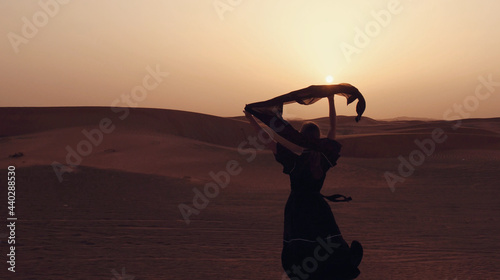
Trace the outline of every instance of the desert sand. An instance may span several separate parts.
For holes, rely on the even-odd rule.
[[[80,107],[76,108],[0,108],[0,150],[2,223],[6,223],[7,203],[6,179],[8,166],[16,166],[16,273],[7,272],[7,231],[4,224],[1,228],[2,268],[1,279],[279,279],[284,279],[280,259],[282,240],[283,209],[289,192],[289,182],[270,152],[251,149],[249,138],[255,134],[243,117],[225,118],[183,111],[152,109],[129,109],[115,112],[105,107]],[[363,244],[365,252],[359,279],[458,279],[500,279],[500,119],[469,119],[458,122],[406,120],[376,120],[366,117],[358,124],[353,117],[340,116],[338,138],[343,145],[342,156],[328,175],[322,193],[327,194],[339,193],[352,196],[353,202],[330,204],[346,241],[358,240]],[[192,207],[195,193],[214,181],[212,173],[227,172],[229,162],[237,171],[199,213],[190,215],[188,225],[179,210],[180,203]],[[82,141],[90,142],[83,131],[92,132],[99,128],[104,118],[104,127],[112,132],[102,132],[102,139],[95,138],[88,155],[81,156],[78,165],[54,171],[53,163],[68,164],[68,148],[76,151]],[[412,174],[400,174],[401,158],[414,163]],[[403,179],[390,186],[385,177],[386,171]],[[326,133],[327,118],[315,120]],[[416,142],[427,143],[427,151],[420,149]],[[432,137],[435,132],[440,132],[437,143]],[[423,158],[409,158],[412,153]]]

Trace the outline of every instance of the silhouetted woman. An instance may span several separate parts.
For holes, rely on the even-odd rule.
[[[296,154],[281,144],[273,141],[268,146],[273,152],[277,161],[282,164],[284,173],[290,175],[291,192],[285,207],[282,259],[282,266],[290,279],[319,279],[323,280],[340,279],[355,279],[360,273],[357,267],[361,261],[362,253],[361,245],[357,241],[353,241],[350,249],[342,236],[329,206],[324,197],[320,192],[328,170],[335,165],[338,158],[341,146],[335,139],[336,135],[336,114],[333,95],[329,99],[329,109],[330,129],[326,138],[320,138],[320,128],[315,124],[310,122],[303,125],[300,131],[302,135],[319,143],[316,149],[304,149],[300,155]],[[252,115],[246,112],[247,117],[252,125],[260,132],[261,128]],[[350,199],[337,194],[336,198],[343,197],[345,201]],[[329,197],[333,200],[336,197]]]

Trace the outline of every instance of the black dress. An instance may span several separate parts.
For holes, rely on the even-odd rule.
[[[359,270],[351,265],[349,247],[343,238],[332,213],[331,208],[320,193],[328,170],[335,165],[338,158],[341,146],[337,141],[325,138],[320,140],[317,150],[305,150],[301,155],[297,155],[278,143],[275,157],[277,161],[283,165],[283,173],[290,175],[291,192],[285,207],[282,259],[282,266],[290,279],[326,279],[355,279],[359,274]]]

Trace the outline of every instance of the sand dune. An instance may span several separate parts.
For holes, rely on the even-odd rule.
[[[0,108],[0,117],[3,121],[0,125],[0,129],[4,142],[13,137],[19,137],[41,132],[37,137],[48,137],[52,143],[63,147],[72,143],[77,144],[80,140],[85,138],[80,132],[85,129],[89,131],[98,127],[102,119],[109,118],[117,131],[108,136],[114,140],[106,141],[109,150],[115,150],[120,138],[135,139],[126,142],[131,145],[144,148],[150,143],[162,142],[159,137],[181,136],[187,143],[192,140],[234,149],[255,133],[243,118],[225,118],[182,111],[151,109],[132,109],[124,120],[119,119],[124,113],[118,114],[106,107],[79,107],[75,108]],[[438,151],[462,149],[500,149],[500,119],[478,119],[464,120],[458,128],[454,128],[455,122],[433,121],[378,121],[365,117],[360,123],[356,123],[353,118],[340,116],[338,127],[339,142],[343,144],[342,155],[348,157],[392,157],[408,153],[417,148],[415,140],[423,141],[432,137],[432,132],[436,129],[442,129],[447,139],[444,143],[438,144]],[[328,118],[312,120],[319,124],[324,135],[328,132]],[[39,144],[26,142],[22,144],[27,147],[34,147]],[[290,121],[298,129],[302,121]],[[173,142],[175,146],[176,141],[165,139],[163,142]],[[13,148],[8,153],[19,152]],[[36,137],[32,137],[33,142],[37,142]],[[56,155],[55,151],[51,151],[52,155]]]
[[[226,118],[173,110],[133,109],[124,120],[109,108],[80,107],[76,108],[0,108],[0,164],[4,171],[8,165],[16,165],[17,171],[18,235],[18,272],[15,279],[110,279],[123,268],[137,279],[281,279],[280,253],[283,209],[288,193],[288,180],[270,152],[243,153],[237,148],[254,133],[242,117]],[[500,271],[496,263],[500,251],[500,119],[464,119],[458,129],[452,129],[455,122],[406,120],[382,121],[366,118],[356,124],[353,117],[339,117],[339,141],[343,143],[342,157],[327,177],[323,190],[325,194],[341,193],[354,197],[352,203],[331,205],[346,240],[359,239],[365,247],[365,257],[361,265],[361,279],[499,279]],[[192,205],[195,192],[214,180],[210,173],[223,172],[230,161],[237,162],[242,171],[229,179],[228,185],[186,224],[178,208],[179,204]],[[441,129],[447,138],[443,143],[435,143],[435,148],[404,182],[397,183],[392,193],[384,176],[385,171],[398,174],[399,156],[407,157],[420,147],[414,141],[431,139],[434,129]],[[94,131],[103,118],[109,118],[115,127],[112,133],[103,133],[102,141],[69,172],[65,173],[60,183],[51,165],[55,161],[65,164],[69,148],[76,150],[80,142],[88,140],[82,131]],[[315,119],[325,133],[328,127],[328,119]],[[6,192],[2,192],[0,199],[6,201]],[[8,157],[21,152],[22,157]],[[298,127],[301,121],[292,121]]]
[[[109,118],[119,128],[125,128],[138,132],[150,132],[171,134],[216,144],[232,146],[245,136],[245,132],[251,131],[244,123],[214,116],[182,111],[153,109],[129,108],[120,108],[120,112],[115,112],[109,107],[62,107],[60,108],[0,108],[0,119],[5,120],[0,127],[1,134],[5,136],[13,136],[63,128],[84,126],[97,127],[103,118]],[[124,110],[129,110],[127,114]]]

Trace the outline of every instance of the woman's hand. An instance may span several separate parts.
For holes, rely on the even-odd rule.
[[[258,124],[256,120],[255,119],[252,114],[245,110],[244,111],[245,117],[247,118],[249,122],[256,131],[259,132],[261,128]]]
[[[248,112],[249,111],[243,110],[244,113],[246,118],[249,119],[251,119],[252,118],[253,120],[253,115]]]
[[[257,133],[258,134],[262,133],[266,135],[272,140],[267,143],[264,143],[266,147],[266,148],[270,149],[275,155],[277,152],[276,147],[276,143],[273,139],[257,122],[253,115],[245,110],[243,111],[245,115],[245,116],[249,121],[250,125],[254,128]]]

